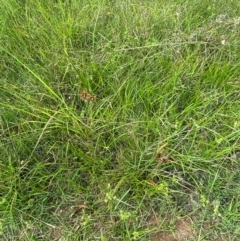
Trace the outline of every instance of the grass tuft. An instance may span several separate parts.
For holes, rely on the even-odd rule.
[[[240,155],[239,66],[239,17],[240,9],[236,1],[227,4],[223,1],[214,2],[204,1],[124,1],[80,1],[18,1],[0,1],[1,16],[0,43],[1,94],[0,115],[0,240],[192,240],[239,240],[240,233],[239,226]]]

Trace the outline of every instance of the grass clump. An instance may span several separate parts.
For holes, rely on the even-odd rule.
[[[240,234],[239,225],[240,136],[239,87],[239,9],[234,1],[230,3],[202,1],[142,1],[39,1],[11,1],[1,1],[1,17],[0,48],[1,54],[0,153],[0,230],[1,240],[175,240],[238,240]]]

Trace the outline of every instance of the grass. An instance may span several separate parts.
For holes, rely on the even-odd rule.
[[[1,10],[0,49],[1,58],[0,105],[0,240],[133,240],[179,240],[239,240],[240,200],[240,111],[239,106],[240,76],[239,6],[236,1],[184,1],[134,1],[77,0],[67,1],[32,0],[22,1],[0,1]]]

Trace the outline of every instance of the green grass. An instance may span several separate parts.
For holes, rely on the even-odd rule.
[[[207,1],[153,0],[149,1],[63,0],[46,0],[6,1],[0,0],[0,71],[0,240],[68,240],[173,240],[170,236],[183,240],[239,240],[240,236],[240,85],[240,18],[240,7],[237,1]],[[191,220],[191,234],[180,237],[178,231],[179,221]],[[94,102],[80,99],[84,90],[96,98]]]

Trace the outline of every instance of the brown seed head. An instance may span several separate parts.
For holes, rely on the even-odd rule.
[[[90,94],[86,91],[85,90],[81,92],[80,96],[81,100],[85,101],[83,100],[87,100],[91,97]]]

